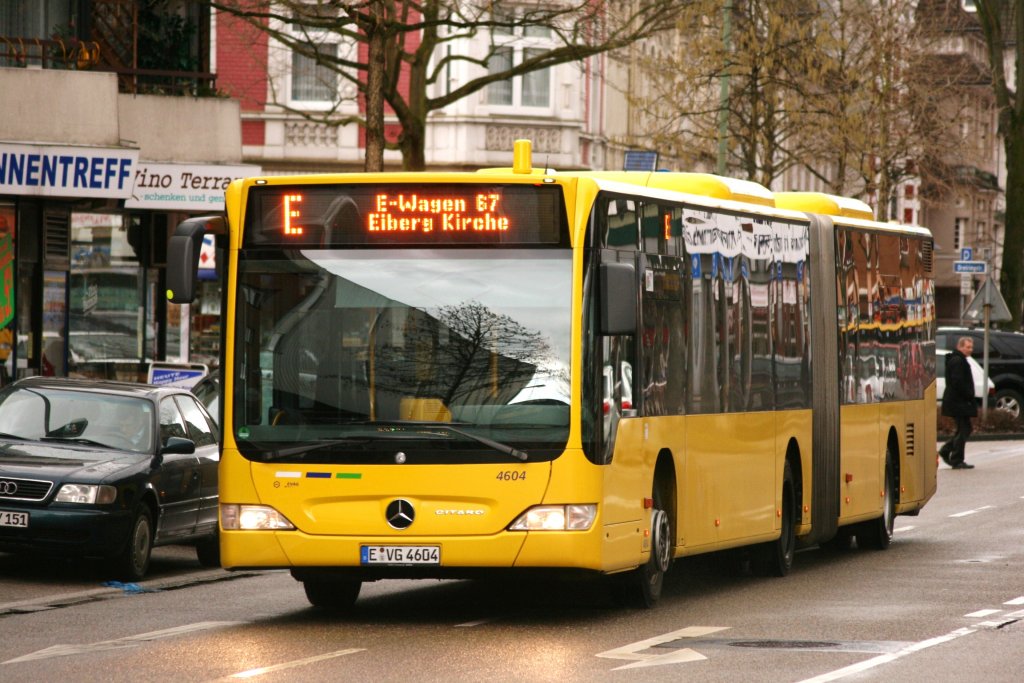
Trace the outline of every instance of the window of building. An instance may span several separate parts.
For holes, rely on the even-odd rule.
[[[903,224],[914,224],[914,210],[911,208],[904,208]]]
[[[308,44],[309,50],[301,52],[293,50],[291,54],[291,68],[290,99],[297,103],[333,103],[337,101],[339,89],[339,75],[336,70],[327,64],[335,62],[339,55],[340,46],[334,33],[318,28],[314,23],[319,19],[329,19],[337,16],[338,9],[327,5],[312,4],[292,9],[293,20],[286,29],[295,41]]]
[[[8,0],[0,3],[0,35],[11,38],[34,38],[49,39],[56,35],[70,35],[74,12],[72,0]]]
[[[550,27],[539,25],[513,25],[520,17],[505,9],[504,13],[494,12],[495,21],[509,21],[509,24],[495,26],[492,30],[492,52],[487,61],[487,69],[490,74],[502,73],[528,60],[544,54],[552,48],[551,39],[552,31]],[[550,108],[552,100],[551,91],[551,68],[545,68],[490,84],[486,92],[486,101],[488,105],[517,107]]]
[[[966,230],[968,225],[968,218],[964,217],[957,217],[955,221],[953,240],[953,247],[954,251],[958,251],[964,243]]]

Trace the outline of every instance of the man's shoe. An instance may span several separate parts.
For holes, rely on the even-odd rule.
[[[973,469],[975,466],[966,462],[962,462],[952,465],[952,469]]]

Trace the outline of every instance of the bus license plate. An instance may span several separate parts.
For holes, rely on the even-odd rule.
[[[16,527],[27,528],[29,525],[29,514],[22,512],[12,512],[0,511],[0,526],[11,527]]]
[[[361,565],[440,565],[440,546],[403,546],[381,545],[362,545],[361,550]]]

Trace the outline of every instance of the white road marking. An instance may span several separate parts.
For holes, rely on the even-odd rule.
[[[909,525],[907,526],[899,527],[894,529],[894,532],[904,532],[912,530],[916,528],[916,526],[914,525]]]
[[[889,663],[905,656],[976,632],[977,628],[962,628],[948,634],[910,645],[894,653],[886,654],[802,681],[799,683],[824,683],[837,680]]]
[[[1002,604],[1009,605],[1024,605],[1024,596],[1012,599],[1005,602]]]
[[[288,669],[306,665],[359,652],[365,651],[365,648],[351,648],[343,650],[327,653],[303,659],[249,670],[231,675],[229,678],[238,679],[247,679],[256,677],[264,674]]]
[[[489,623],[495,620],[493,618],[485,618],[478,620],[456,624],[455,627],[458,628],[466,628],[473,627]]]
[[[984,609],[963,615],[966,617],[973,618],[979,618],[986,617],[1000,612],[1003,610],[995,609]]]
[[[983,510],[990,509],[995,506],[987,505],[979,508],[958,513],[950,515],[948,517],[955,518],[962,517],[974,514]]]
[[[664,654],[645,654],[640,651],[682,638],[693,638],[728,629],[729,627],[712,627],[692,626],[597,654],[596,657],[626,660],[631,660],[631,663],[618,667],[612,670],[619,670],[703,660],[705,656],[691,649],[683,648],[672,650]]]
[[[4,665],[20,662],[103,651],[135,646],[141,643],[169,637],[173,637],[193,632],[237,625],[241,622],[213,621],[184,625],[173,628],[88,644],[72,645],[61,644],[52,646],[36,652],[3,662]]]

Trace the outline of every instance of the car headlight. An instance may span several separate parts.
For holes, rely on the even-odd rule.
[[[59,490],[55,498],[55,502],[66,503],[91,504],[109,504],[115,501],[117,494],[117,490],[114,486],[104,485],[78,484],[64,484]]]
[[[529,509],[517,518],[509,528],[514,531],[584,531],[590,529],[596,517],[597,506],[593,504],[584,505],[550,505],[536,506]]]
[[[249,505],[221,504],[220,509],[221,527],[226,530],[292,530],[296,528],[286,517],[272,507],[259,505]]]

